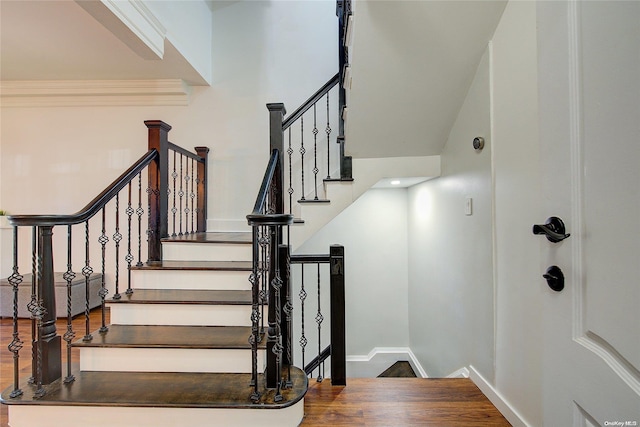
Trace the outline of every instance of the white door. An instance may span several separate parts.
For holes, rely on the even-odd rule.
[[[545,322],[543,397],[545,426],[640,426],[640,1],[563,1],[538,3],[539,93],[543,213],[563,218],[571,237],[559,243],[551,243],[539,235],[542,254],[541,276],[547,266],[557,265],[565,274],[565,288],[560,293],[547,288],[541,322]],[[540,286],[547,285],[542,276]]]

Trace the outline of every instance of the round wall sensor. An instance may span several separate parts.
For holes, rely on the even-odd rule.
[[[485,142],[483,137],[475,137],[473,141],[473,148],[476,150],[482,150]]]

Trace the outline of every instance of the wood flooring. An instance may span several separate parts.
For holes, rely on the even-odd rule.
[[[328,379],[320,383],[310,379],[309,389],[305,398],[305,417],[301,425],[306,427],[321,426],[439,426],[510,426],[506,420],[472,382],[467,379],[374,378],[348,378],[346,387],[333,387]],[[12,328],[11,319],[0,319],[0,387],[3,391],[12,384],[13,370],[12,354],[5,349],[11,340]],[[19,332],[26,345],[21,351],[20,366],[22,377],[30,374],[30,321],[25,319],[20,321]],[[74,317],[73,324],[78,337],[84,333],[84,315]],[[93,310],[91,314],[91,331],[100,326],[100,310]],[[0,404],[0,427],[8,427],[7,407]],[[72,359],[74,370],[78,370],[78,349],[73,348]],[[63,334],[66,329],[66,319],[58,319],[58,332]],[[62,373],[66,376],[66,365]]]

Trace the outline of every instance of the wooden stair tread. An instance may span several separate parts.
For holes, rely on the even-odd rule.
[[[254,409],[269,409],[284,408],[294,404],[304,397],[308,386],[307,377],[299,368],[291,367],[292,389],[282,390],[283,402],[272,403],[276,390],[265,391],[258,403],[252,403],[249,397],[253,389],[250,385],[251,374],[223,373],[168,373],[146,372],[109,372],[83,371],[74,373],[76,380],[69,384],[64,384],[60,378],[46,387],[47,393],[42,398],[34,398],[35,387],[27,383],[26,379],[20,386],[24,394],[17,398],[10,398],[11,387],[2,392],[2,402],[11,405],[102,406],[141,407],[225,408]],[[259,389],[263,389],[264,377],[260,374],[258,380],[260,385]]]
[[[128,303],[153,304],[192,304],[215,305],[250,305],[252,302],[251,290],[192,290],[170,289],[135,289],[132,294],[122,294],[120,299],[116,300],[109,300],[109,303],[115,304]]]
[[[312,204],[317,203],[321,204],[326,203],[330,203],[330,200],[326,199],[317,199],[319,200],[313,199],[303,199],[305,200],[299,199],[301,200],[296,201],[301,204]]]
[[[217,243],[232,244],[251,244],[252,240],[252,232],[208,232],[206,233],[202,233],[184,234],[186,235],[163,238],[162,242],[194,243],[209,243],[213,244]]]
[[[249,261],[176,261],[166,260],[155,264],[148,264],[138,267],[132,265],[131,270],[160,270],[203,271],[252,271],[252,263]]]
[[[251,349],[248,339],[251,334],[251,327],[237,326],[160,326],[154,325],[150,326],[130,325],[110,325],[107,333],[94,332],[92,341],[86,342],[79,340],[73,343],[73,347],[88,348],[172,348],[195,349]],[[264,348],[266,344],[266,338],[259,343],[259,348]]]

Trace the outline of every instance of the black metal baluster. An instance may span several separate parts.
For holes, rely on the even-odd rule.
[[[196,194],[194,190],[194,176],[197,174],[195,161],[191,158],[191,190],[190,194],[191,202],[191,232],[192,234],[196,232],[196,229],[194,219],[195,208],[194,206]]]
[[[314,200],[319,200],[318,197],[317,190],[318,186],[317,181],[317,177],[319,170],[317,166],[317,136],[319,132],[317,126],[317,122],[316,107],[317,103],[313,103],[313,112],[314,126],[313,130],[314,140],[314,166],[313,170],[314,176]]]
[[[41,289],[43,267],[42,250],[42,239],[38,237],[37,262],[37,278],[38,288],[37,303],[34,309],[33,316],[36,322],[37,340],[36,348],[35,371],[34,377],[35,377],[36,390],[34,394],[34,398],[42,398],[45,394],[45,390],[43,386],[43,366],[42,362],[43,354],[43,321],[46,311],[41,294],[42,288]],[[39,229],[37,233],[41,233]]]
[[[183,188],[183,156],[184,155],[180,154],[180,170],[179,174],[180,178],[180,186],[178,196],[179,194],[179,206],[180,210],[179,219],[179,231],[178,235],[181,236],[183,235],[182,226],[183,225],[182,220],[182,212],[181,212],[183,204],[182,205],[184,193]]]
[[[142,230],[141,226],[142,220],[142,215],[144,214],[144,210],[142,207],[142,187],[141,182],[142,178],[142,171],[138,176],[138,206],[136,210],[136,213],[138,217],[138,261],[136,265],[139,267],[144,266],[141,260],[142,236]],[[132,289],[129,294],[133,293]]]
[[[175,237],[176,235],[176,215],[177,211],[176,202],[176,180],[178,176],[176,169],[176,156],[177,152],[173,150],[173,170],[172,174],[173,184],[173,204],[171,210],[173,219],[172,224],[172,236]]]
[[[299,293],[299,297],[301,302],[301,337],[299,343],[301,347],[302,361],[302,367],[305,367],[305,349],[308,341],[305,335],[305,314],[304,316],[305,301],[307,297],[307,293],[305,289],[304,272],[304,264],[300,264],[301,268],[301,289]]]
[[[131,282],[131,265],[134,258],[132,254],[131,247],[131,228],[132,216],[134,213],[132,206],[132,182],[130,181],[128,185],[128,203],[126,211],[127,217],[127,255],[125,256],[125,260],[127,263],[127,289],[125,293],[128,295],[132,293]]]
[[[106,270],[105,272],[106,264],[106,245],[109,240],[106,234],[106,207],[103,207],[102,212],[102,232],[98,240],[101,245],[101,270],[102,274],[101,281],[101,287],[98,295],[101,299],[101,327],[99,330],[100,333],[104,333],[108,331],[106,324],[105,310],[106,308],[105,302],[105,298],[108,293],[107,289],[105,288]]]
[[[317,313],[315,319],[318,326],[318,360],[321,360],[321,325],[324,319],[324,318],[321,312],[321,290],[320,267],[320,263],[317,263],[317,302],[318,306]],[[322,382],[323,376],[319,364],[318,369],[318,375],[317,382]]]
[[[327,137],[327,175],[326,179],[331,179],[330,158],[330,137],[332,130],[330,126],[330,111],[329,107],[330,103],[329,93],[328,91],[326,95],[327,99],[326,108],[327,112],[326,114],[327,122],[325,130]]]
[[[115,199],[115,208],[116,216],[115,231],[112,237],[115,244],[115,292],[112,299],[120,299],[121,297],[119,290],[119,252],[120,242],[123,236],[120,232],[119,221],[119,192]]]
[[[252,306],[251,319],[252,331],[249,339],[252,349],[252,372],[251,385],[253,388],[250,398],[255,404],[259,401],[261,396],[258,387],[258,369],[257,364],[258,354],[257,346],[260,339],[259,323],[260,317],[259,304],[261,304],[259,293],[259,261],[260,257],[259,236],[259,231],[258,227],[252,227],[252,272],[249,279],[252,287]]]
[[[90,278],[93,271],[92,267],[90,265],[90,244],[89,223],[89,219],[85,223],[85,265],[82,270],[82,273],[85,278],[85,335],[82,341],[87,342],[91,341],[93,337],[90,332]]]
[[[13,353],[13,374],[14,380],[13,389],[10,394],[10,398],[20,397],[23,393],[19,386],[19,353],[23,346],[23,341],[19,338],[18,321],[18,304],[19,286],[23,280],[23,276],[19,273],[18,264],[18,226],[13,226],[13,270],[11,275],[9,276],[8,281],[12,287],[13,295],[13,323],[12,340],[8,347],[9,351]]]
[[[190,211],[189,206],[189,181],[190,183],[189,168],[190,160],[188,157],[186,160],[186,175],[184,176],[185,184],[185,206],[184,210],[185,218],[185,235],[189,233],[189,215]]]
[[[35,361],[37,357],[37,334],[35,314],[38,302],[37,299],[37,227],[33,225],[32,230],[32,270],[31,293],[31,297],[27,307],[31,315],[31,327],[32,349],[32,361]],[[36,379],[35,364],[32,367],[32,375],[27,382],[30,384],[36,384]]]
[[[291,126],[288,129],[288,147],[287,151],[288,157],[289,179],[289,186],[288,190],[289,198],[289,213],[292,214],[292,196],[294,192],[293,184],[292,179],[292,157],[293,151],[291,143]]]
[[[304,157],[306,150],[304,147],[304,133],[303,116],[300,117],[301,140],[301,146],[300,150],[301,158],[301,196],[300,200],[305,201],[304,180],[305,176],[304,169]]]
[[[72,225],[68,225],[67,234],[67,269],[63,276],[63,277],[67,284],[67,327],[63,338],[67,344],[67,375],[64,380],[65,385],[72,382],[76,379],[71,372],[71,343],[76,336],[72,326],[72,283],[76,276],[72,269]]]

